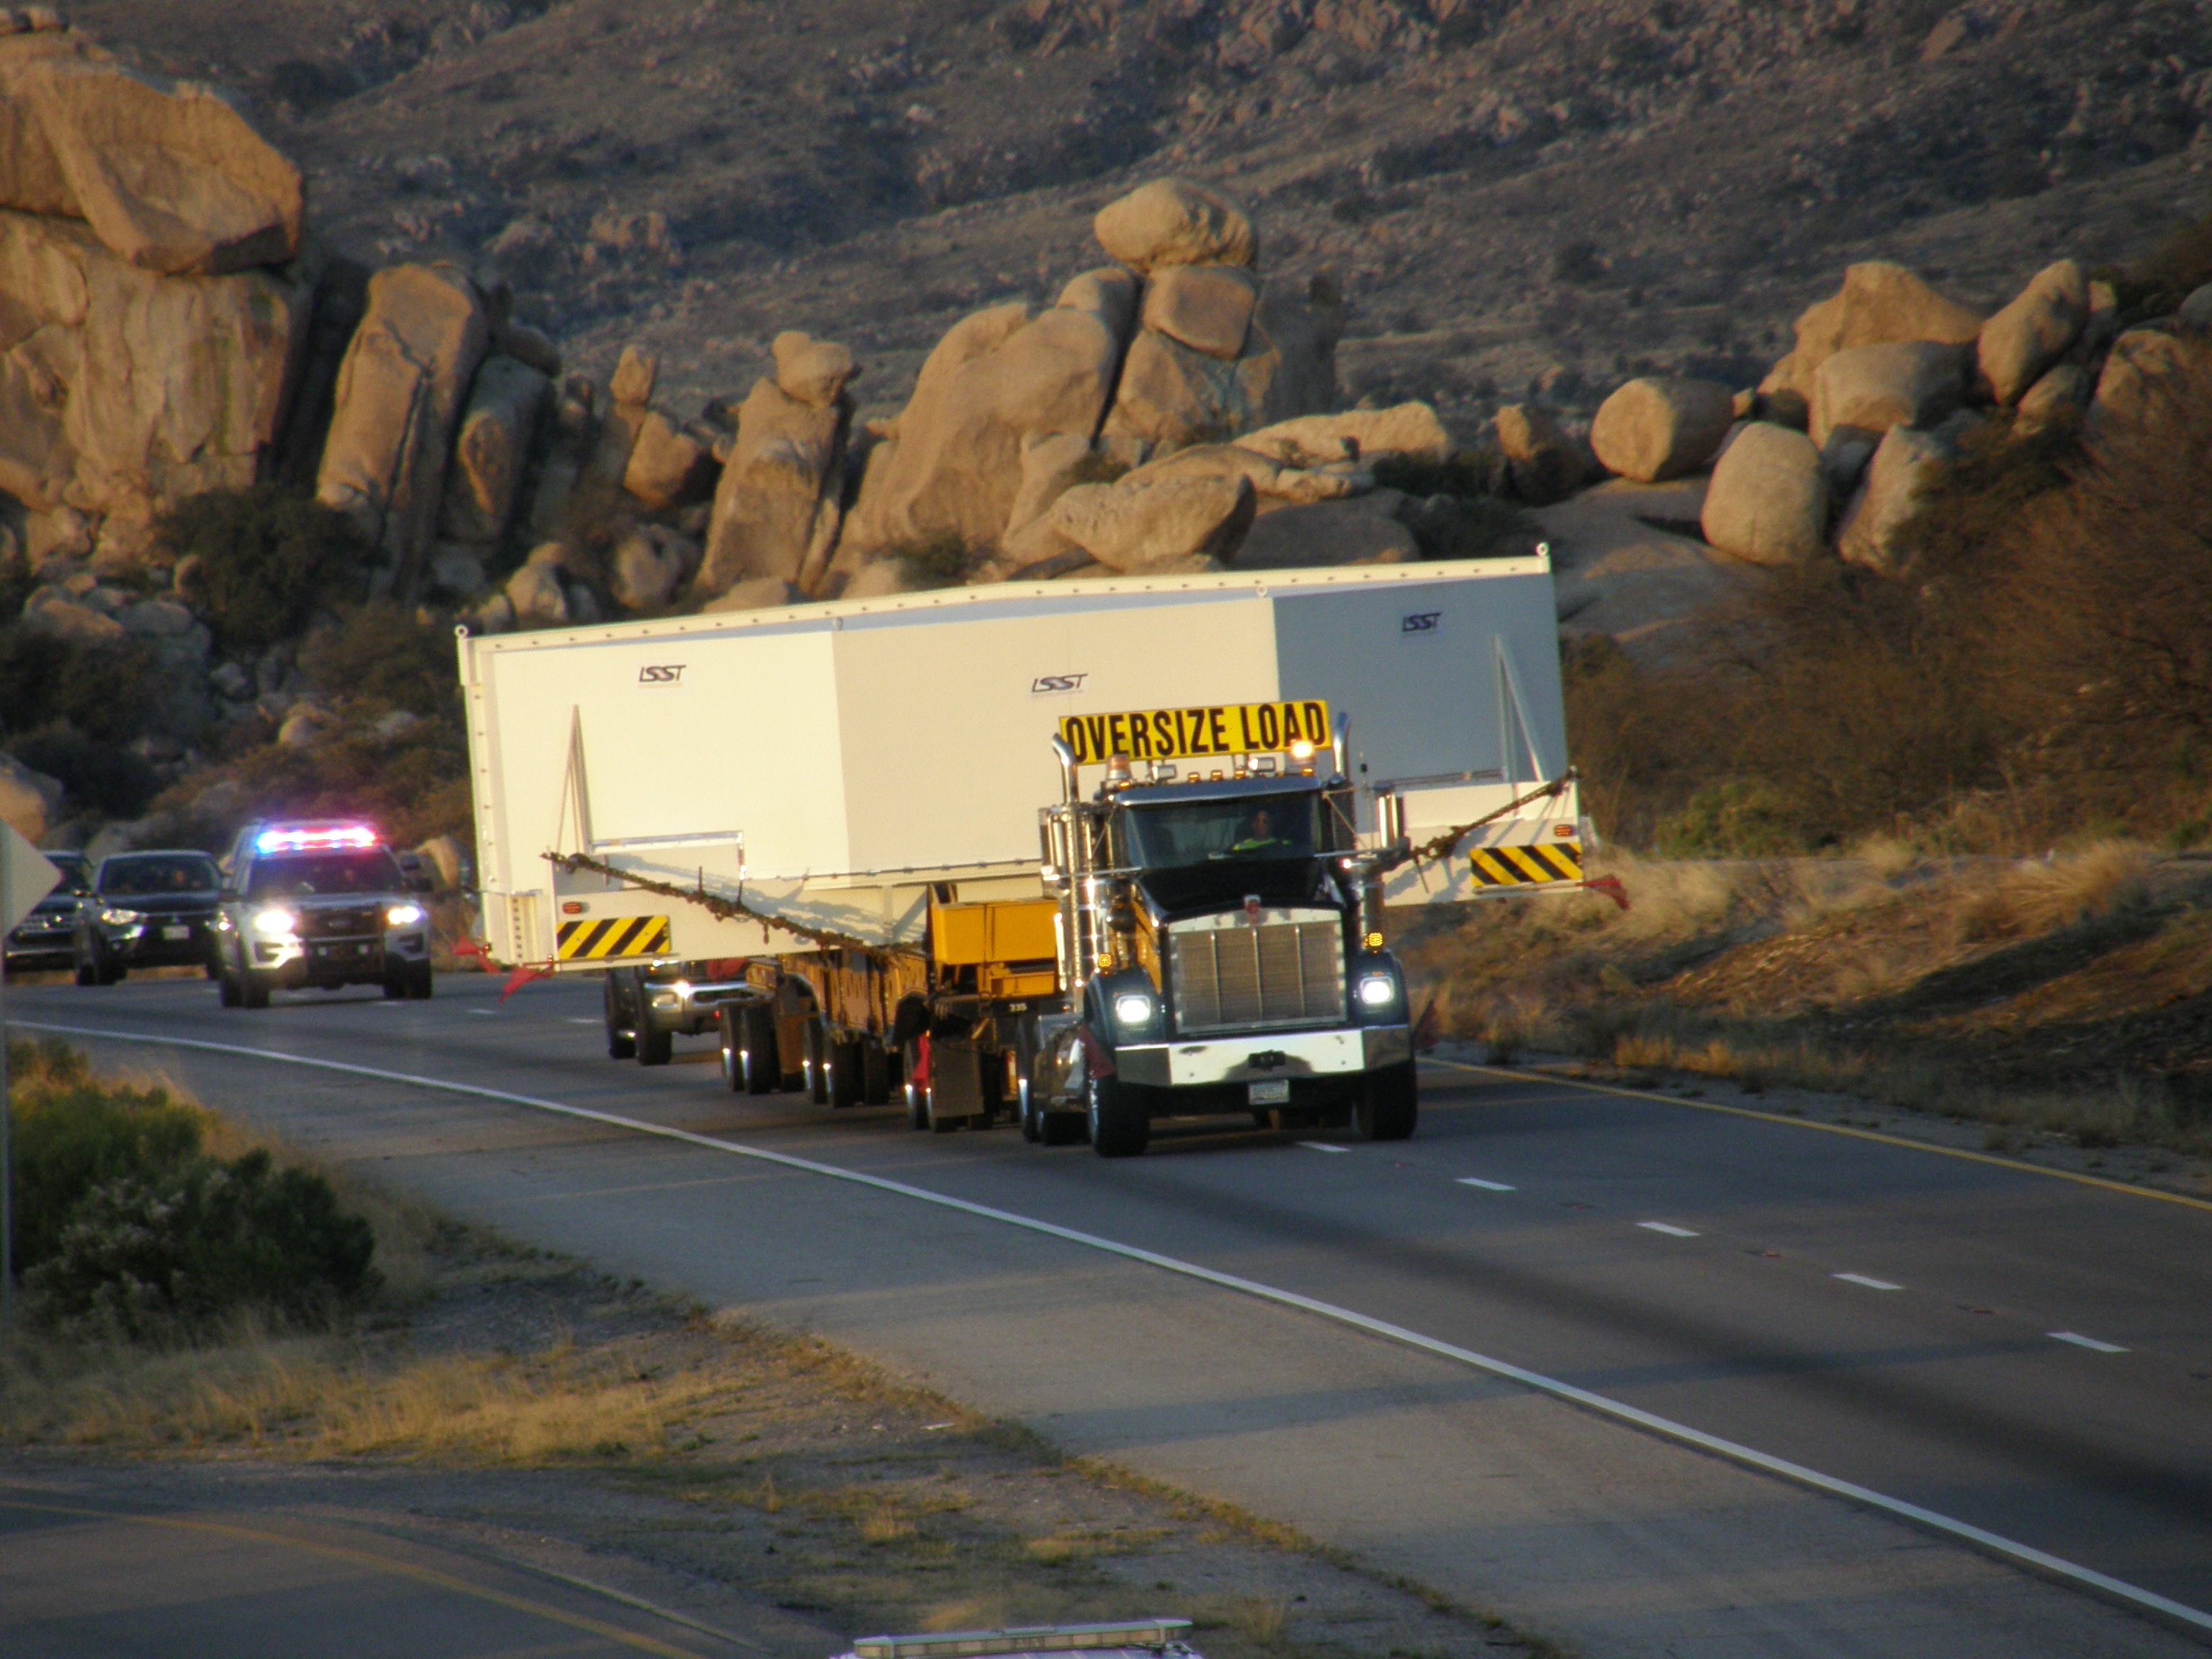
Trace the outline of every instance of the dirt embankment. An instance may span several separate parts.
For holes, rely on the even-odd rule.
[[[1854,859],[1672,863],[1613,854],[1598,864],[1623,878],[1632,904],[1625,913],[1598,896],[1491,902],[1455,916],[1418,922],[1401,942],[1422,1001],[1434,999],[1436,1029],[1510,1060],[1525,1048],[1574,1054],[1631,1072],[1683,1072],[1842,1091],[1910,1110],[1988,1123],[1991,1146],[2041,1135],[2092,1150],[2129,1142],[2203,1159],[2212,1157],[2212,864],[2112,843],[2046,860],[1922,860],[1886,847]]]

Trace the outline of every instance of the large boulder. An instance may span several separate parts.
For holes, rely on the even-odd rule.
[[[2061,420],[2077,416],[2087,407],[2096,390],[2097,380],[2084,366],[2072,362],[2062,362],[2049,369],[2021,398],[2015,409],[2014,432],[2029,436]]]
[[[304,204],[301,175],[216,88],[135,72],[75,33],[40,32],[0,38],[0,206],[83,219],[106,246],[134,268],[164,275],[220,276],[290,261],[300,251]]]
[[[25,603],[20,619],[25,629],[51,635],[79,645],[99,646],[120,642],[127,637],[125,629],[106,610],[81,601],[78,597],[59,585],[46,584],[33,590]]]
[[[1409,402],[1386,408],[1311,415],[1279,422],[1238,438],[1238,447],[1267,455],[1287,466],[1306,467],[1394,453],[1440,462],[1452,453],[1452,439],[1431,406],[1423,402]]]
[[[1598,460],[1610,471],[1644,483],[1657,482],[1702,470],[1713,458],[1735,417],[1733,392],[1726,386],[1712,381],[1680,378],[1644,378],[1628,381],[1611,394],[1599,408],[1589,436]]]
[[[825,560],[836,532],[845,446],[849,434],[850,403],[840,395],[826,406],[793,398],[774,380],[763,376],[754,386],[739,410],[738,439],[718,484],[698,580],[702,591],[719,592],[740,581],[765,576],[803,586]]]
[[[1965,354],[1960,347],[1923,342],[1899,342],[1846,349],[1827,357],[1815,375],[1811,405],[1810,438],[1817,445],[1825,445],[1837,427],[1853,427],[1877,435],[1897,425],[1929,426],[1955,407],[1964,392]]]
[[[448,265],[406,264],[380,270],[368,283],[367,310],[339,371],[331,422],[316,483],[317,499],[347,514],[383,556],[386,580],[404,593],[427,552],[441,506],[455,425],[488,344],[490,324],[481,296],[465,272]]]
[[[1243,477],[1252,485],[1262,515],[1283,506],[1308,504],[1349,496],[1365,488],[1370,480],[1347,464],[1313,469],[1290,466],[1241,444],[1199,445],[1175,451],[1127,472],[1125,482],[1146,482],[1173,477]]]
[[[1407,497],[1395,490],[1377,490],[1358,497],[1288,506],[1259,517],[1227,562],[1239,570],[1369,565],[1418,562],[1422,556],[1413,531],[1398,516]]]
[[[1740,598],[1759,580],[1751,566],[1668,526],[1695,525],[1703,511],[1708,481],[1693,476],[1654,485],[1624,478],[1609,480],[1557,504],[1528,514],[1551,549],[1559,621],[1564,635],[1575,638],[1603,635],[1640,662],[1658,665],[1693,659],[1705,650],[1701,624],[1718,607]]]
[[[1754,422],[1744,427],[1723,453],[1713,471],[1700,516],[1705,541],[1723,551],[1760,564],[1778,565],[1809,562],[1825,550],[1829,494],[1819,450],[1807,435],[1771,423]]]
[[[2094,438],[2150,427],[2172,417],[2188,397],[2201,396],[2208,371],[2212,371],[2212,351],[2204,343],[2151,328],[2125,331],[2114,342],[2100,374],[2088,413],[2088,429]]]
[[[1954,452],[1945,434],[1899,425],[1891,428],[1882,439],[1867,470],[1864,484],[1849,505],[1839,529],[1836,550],[1844,560],[1887,574],[1899,574],[1905,563],[1899,534],[1916,511],[1936,469]]]
[[[70,507],[143,519],[159,508],[210,489],[242,488],[258,478],[276,441],[313,308],[313,271],[259,271],[184,281],[130,266],[80,224],[66,219],[0,210],[0,487],[36,510]]]
[[[799,331],[787,331],[777,335],[770,344],[777,386],[790,398],[824,409],[832,406],[860,371],[849,349],[838,343],[816,340]]]
[[[1101,210],[1093,222],[1097,240],[1111,257],[1142,272],[1172,264],[1253,265],[1256,261],[1256,238],[1248,216],[1225,198],[1198,185],[1176,178],[1151,181]]]
[[[1850,266],[1838,294],[1808,308],[1795,323],[1795,347],[1774,368],[1759,388],[1765,395],[1790,391],[1810,403],[1820,367],[1837,352],[1864,346],[1914,341],[1959,346],[1972,345],[1984,323],[1979,313],[1942,296],[1906,268],[1887,262],[1869,262]]]
[[[1213,357],[1233,361],[1242,354],[1257,300],[1259,283],[1249,271],[1234,265],[1168,265],[1154,272],[1144,289],[1141,317],[1143,327]]]
[[[625,465],[623,490],[655,512],[695,501],[711,493],[715,471],[712,446],[700,432],[678,427],[659,411],[648,411],[639,425]]]
[[[1239,355],[1231,360],[1193,349],[1164,332],[1143,328],[1131,343],[1103,433],[1164,447],[1218,441],[1323,409],[1334,398],[1334,349],[1341,319],[1336,313],[1271,287],[1261,293]]]
[[[64,787],[58,781],[23,764],[7,754],[0,754],[0,820],[34,843],[43,839],[58,819]]]
[[[949,539],[973,550],[994,547],[1006,532],[1022,486],[1024,448],[1043,436],[1093,436],[1121,367],[1122,342],[1097,312],[1057,305],[1034,315],[1016,304],[975,313],[950,331],[925,362],[910,400],[869,456],[860,493],[840,547],[839,564],[854,569],[878,550]]]
[[[1547,410],[1537,405],[1518,404],[1504,406],[1493,418],[1493,430],[1506,460],[1509,482],[1516,497],[1538,506],[1557,501],[1575,492],[1585,480],[1586,470],[1582,452]]]
[[[1139,572],[1167,565],[1185,566],[1194,559],[1218,559],[1233,552],[1253,525],[1255,494],[1245,478],[1175,477],[1075,486],[1058,498],[1047,517],[1050,526],[1103,564],[1120,572]]]
[[[440,522],[441,535],[455,542],[489,544],[502,539],[511,521],[526,464],[553,388],[544,375],[510,357],[495,354],[485,358],[476,376],[458,427]]]
[[[651,611],[664,608],[698,567],[700,550],[697,546],[656,526],[626,536],[615,548],[609,562],[609,586],[616,603],[630,611]]]
[[[1978,356],[1981,374],[1999,404],[2013,405],[2079,338],[2088,317],[2088,282],[2080,264],[2069,258],[2050,265],[2033,278],[2020,295],[1985,322],[1978,336]]]
[[[1117,338],[1127,339],[1136,327],[1144,285],[1138,276],[1117,265],[1088,270],[1070,280],[1054,302],[1059,307],[1087,312],[1098,317]]]

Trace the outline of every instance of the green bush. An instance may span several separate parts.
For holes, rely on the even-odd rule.
[[[124,743],[138,735],[145,720],[149,687],[157,683],[155,653],[141,641],[88,647],[18,624],[0,627],[0,734],[22,733],[65,725],[94,741]]]
[[[972,561],[970,550],[958,537],[947,533],[921,541],[892,546],[887,556],[905,564],[911,580],[924,586],[957,586],[966,580]]]
[[[52,1255],[24,1275],[32,1305],[42,1322],[87,1334],[144,1341],[204,1334],[236,1310],[251,1308],[289,1324],[316,1325],[374,1291],[380,1279],[372,1266],[374,1237],[366,1220],[343,1213],[326,1179],[296,1169],[276,1170],[268,1152],[258,1149],[229,1162],[203,1154],[150,1176],[122,1177],[92,1188],[71,1211]]]
[[[449,713],[458,718],[459,684],[454,640],[450,629],[420,620],[414,613],[386,600],[348,609],[338,629],[311,635],[300,654],[300,668],[315,690],[330,698],[404,710],[427,717]]]
[[[11,1115],[16,1162],[15,1260],[34,1312],[44,1322],[85,1334],[143,1340],[199,1335],[238,1310],[251,1308],[283,1322],[316,1324],[377,1289],[374,1232],[366,1220],[344,1213],[325,1178],[298,1169],[278,1169],[263,1149],[227,1161],[203,1151],[204,1115],[160,1090],[119,1087],[94,1079],[81,1054],[53,1042],[10,1045]]]
[[[1503,495],[1505,488],[1505,463],[1501,453],[1486,450],[1460,450],[1441,460],[1410,454],[1388,454],[1376,458],[1370,470],[1378,486],[1419,496],[1445,495],[1470,499]]]
[[[158,779],[145,759],[120,744],[89,738],[66,725],[33,732],[10,743],[10,750],[20,762],[62,782],[71,802],[92,807],[108,817],[134,818],[142,816],[159,789]]]
[[[1777,856],[1804,850],[1794,804],[1770,784],[1759,781],[1729,780],[1700,788],[1680,811],[1660,822],[1654,838],[1656,849],[1664,856],[1688,858]]]
[[[301,632],[317,607],[361,595],[368,551],[348,519],[312,500],[264,484],[243,490],[210,492],[182,502],[156,520],[156,538],[173,559],[197,556],[200,562],[191,591],[221,643],[228,650],[257,650]]]

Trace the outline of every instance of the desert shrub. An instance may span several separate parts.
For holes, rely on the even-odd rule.
[[[197,556],[200,560],[192,592],[221,642],[229,650],[258,649],[300,632],[318,606],[358,594],[368,553],[353,526],[343,515],[310,499],[265,484],[242,490],[209,492],[180,503],[156,520],[156,538],[172,559]]]
[[[1424,561],[1461,559],[1523,555],[1532,550],[1539,533],[1533,520],[1511,503],[1491,495],[1431,501],[1413,516],[1412,529]]]
[[[902,562],[913,580],[926,586],[957,586],[966,580],[971,562],[970,550],[957,536],[947,533],[917,541],[896,544],[889,549],[886,556]]]
[[[1501,495],[1506,488],[1504,459],[1501,453],[1491,450],[1457,450],[1442,460],[1403,453],[1376,457],[1370,469],[1378,486],[1419,496],[1445,495],[1472,500]]]
[[[336,1308],[357,1302],[374,1290],[374,1234],[366,1220],[343,1213],[326,1178],[299,1169],[276,1169],[267,1150],[255,1149],[229,1162],[204,1153],[147,1175],[122,1176],[92,1188],[70,1211],[52,1255],[24,1275],[37,1316],[49,1324],[139,1341],[203,1334],[239,1310],[250,1308],[289,1324],[322,1324]]]
[[[11,743],[11,752],[24,764],[61,781],[72,802],[91,807],[111,817],[134,818],[143,814],[158,790],[159,781],[146,760],[119,744],[90,738],[64,724],[31,733]]]
[[[82,1056],[56,1040],[36,1043],[9,1043],[10,1121],[15,1179],[13,1241],[16,1269],[24,1272],[54,1255],[69,1215],[93,1188],[119,1181],[149,1178],[199,1153],[204,1134],[204,1116],[159,1088],[140,1090],[103,1084],[93,1079]]]
[[[299,665],[313,689],[326,696],[403,709],[426,717],[458,712],[458,674],[453,639],[450,631],[386,600],[349,609],[336,629],[312,635],[300,653]]]
[[[1752,857],[1788,854],[1803,850],[1803,826],[1797,804],[1771,784],[1760,780],[1730,779],[1707,785],[1696,792],[1680,809],[1658,822],[1654,832],[1655,849],[1664,856],[1679,858]]]
[[[469,838],[473,825],[464,737],[454,720],[427,719],[394,739],[385,739],[356,725],[310,750],[288,749],[271,744],[255,744],[216,769],[206,769],[156,799],[155,807],[191,819],[190,837],[201,844],[222,846],[248,817],[360,817],[374,822],[395,845],[408,846],[443,832]],[[197,801],[224,781],[236,786],[222,795],[234,804],[222,815],[194,817]]]
[[[2009,417],[2000,414],[1966,437],[1954,458],[1938,463],[1923,494],[1923,504],[1899,532],[1900,555],[1906,568],[1939,579],[1964,578],[1971,586],[1980,586],[1990,549],[2009,535],[2032,506],[2062,493],[2084,458],[2077,421],[2062,418],[2033,434],[2017,433]]]
[[[91,738],[108,742],[125,742],[138,734],[146,716],[149,687],[156,683],[155,653],[142,641],[130,641],[89,647],[16,624],[0,628],[0,733],[26,732],[64,724]]]

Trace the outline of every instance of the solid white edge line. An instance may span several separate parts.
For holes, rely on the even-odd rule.
[[[1831,1273],[1832,1278],[1876,1291],[1893,1291],[1903,1290],[1903,1285],[1859,1273],[1844,1272]]]
[[[1508,1193],[1517,1190],[1514,1186],[1477,1177],[1467,1176],[1455,1178],[1455,1184],[1462,1184],[1488,1191]]]
[[[879,1176],[625,1116],[486,1087],[228,1043],[10,1019],[21,1029],[237,1055],[375,1079],[521,1106],[747,1158],[916,1200],[1067,1242],[1317,1316],[1474,1369],[1734,1462],[1929,1528],[1997,1556],[2202,1632],[2212,1633],[2212,1614],[1979,1527],[1730,1441],[1553,1378],[1338,1305],[1122,1243]]]
[[[1673,1224],[1656,1221],[1644,1221],[1634,1224],[1639,1228],[1676,1238],[1693,1238],[1700,1236],[1698,1232]]]
[[[2130,1352],[2127,1347],[2069,1331],[2053,1331],[2045,1334],[2051,1339],[2100,1353],[2108,1354],[2125,1353]]]

